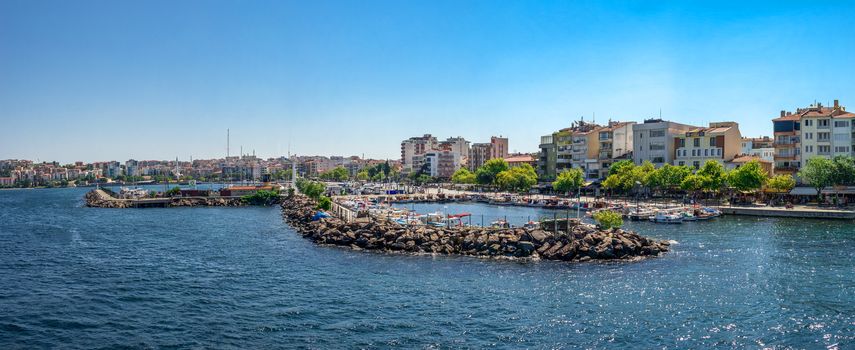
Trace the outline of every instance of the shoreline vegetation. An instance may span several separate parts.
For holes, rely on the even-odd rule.
[[[566,229],[559,231],[549,231],[538,228],[439,227],[419,226],[405,226],[372,218],[359,218],[350,222],[331,216],[318,216],[318,202],[302,195],[293,195],[283,200],[281,205],[283,217],[289,225],[304,237],[320,245],[329,245],[345,247],[355,250],[368,250],[394,253],[458,255],[491,258],[574,261],[582,262],[593,260],[631,260],[657,256],[669,250],[670,242],[647,238],[636,233],[618,228],[603,229],[574,220],[567,222]]]

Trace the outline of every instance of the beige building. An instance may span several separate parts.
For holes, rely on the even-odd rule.
[[[852,134],[855,129],[853,125],[855,114],[845,111],[845,107],[839,105],[836,99],[832,108],[824,107],[820,104],[798,111],[801,127],[801,154],[803,159],[807,160],[814,157],[832,158],[836,156],[853,156],[853,141]],[[801,165],[804,166],[806,162]]]
[[[673,139],[675,151],[673,165],[687,165],[697,169],[710,159],[723,164],[730,161],[740,154],[742,137],[736,122],[715,122],[704,128],[694,128]]]

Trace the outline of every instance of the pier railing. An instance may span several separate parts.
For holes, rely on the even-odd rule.
[[[340,204],[334,201],[333,201],[331,205],[331,211],[333,215],[349,223],[354,221],[358,216],[356,211]]]

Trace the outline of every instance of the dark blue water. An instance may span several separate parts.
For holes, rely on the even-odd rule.
[[[315,246],[285,227],[276,208],[95,209],[82,207],[83,189],[0,191],[0,348],[225,348],[433,348],[437,347],[566,348],[853,348],[855,341],[855,228],[852,223],[746,218],[723,218],[714,222],[670,226],[638,223],[635,228],[650,236],[680,241],[665,257],[632,263],[571,264],[556,262],[521,263],[470,258],[386,255]]]

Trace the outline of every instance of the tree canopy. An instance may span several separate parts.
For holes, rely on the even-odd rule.
[[[704,183],[702,187],[703,190],[713,192],[720,190],[724,186],[726,178],[725,176],[726,172],[722,164],[714,160],[707,160],[704,164],[696,173],[698,175],[704,177]]]
[[[476,183],[476,175],[467,169],[465,168],[461,168],[456,171],[452,176],[451,181],[457,184],[472,184]]]
[[[648,186],[658,189],[669,190],[679,188],[684,179],[693,173],[690,167],[684,166],[674,166],[666,163],[665,165],[651,172],[648,178]]]
[[[763,170],[759,162],[755,160],[752,160],[733,170],[727,173],[727,181],[734,189],[741,191],[752,191],[759,190],[766,182],[768,178],[765,170]]]
[[[476,170],[475,174],[477,183],[487,185],[497,185],[497,177],[499,173],[509,170],[509,165],[503,158],[495,158],[489,160]]]
[[[555,180],[552,185],[554,190],[564,193],[566,193],[577,190],[584,184],[584,177],[582,171],[579,169],[569,169],[560,173]]]
[[[794,178],[788,174],[781,175],[777,175],[769,179],[766,184],[768,188],[776,192],[781,193],[788,192],[794,188],[796,183]]]
[[[650,161],[646,161],[641,165],[637,166],[630,162],[621,161],[613,164],[610,170],[610,174],[603,183],[604,188],[627,192],[631,191],[636,186],[647,186],[649,177],[656,169]]]
[[[821,193],[822,189],[833,184],[835,176],[835,165],[832,160],[822,157],[815,157],[807,160],[806,164],[802,168],[799,175],[802,179],[816,189],[818,194]]]
[[[320,174],[319,177],[322,179],[332,181],[343,181],[347,180],[350,176],[349,172],[345,167],[339,166],[334,168]]]
[[[508,191],[523,192],[528,191],[531,187],[537,183],[537,175],[533,167],[528,164],[523,164],[500,172],[496,177],[496,182],[499,187]]]

